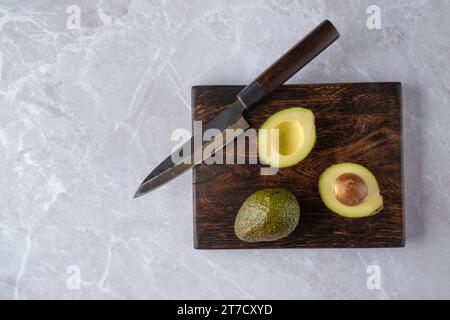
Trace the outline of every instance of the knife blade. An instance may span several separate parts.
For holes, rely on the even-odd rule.
[[[136,198],[155,189],[165,183],[187,171],[196,165],[199,159],[206,160],[211,154],[204,154],[202,150],[215,143],[214,150],[218,151],[234,140],[235,136],[225,135],[226,129],[242,129],[237,132],[243,132],[251,126],[245,120],[242,115],[243,111],[247,108],[239,101],[235,101],[209,123],[203,130],[192,137],[169,156],[154,169],[144,180],[139,187],[134,196]],[[195,141],[202,141],[203,133],[210,129],[216,129],[220,131],[222,135],[217,135],[213,141],[205,141],[197,147]],[[181,154],[186,150],[192,150],[186,155]]]
[[[236,101],[229,105],[218,115],[200,132],[195,133],[188,141],[176,150],[155,168],[143,181],[136,192],[134,198],[139,197],[155,189],[192,168],[212,155],[204,154],[204,150],[213,144],[214,150],[217,151],[223,148],[250,127],[242,115],[245,110],[257,104],[290,78],[335,41],[340,37],[339,32],[329,20],[325,20],[296,44],[251,83],[238,93]],[[212,141],[202,141],[203,133],[209,129],[217,129],[221,134],[216,136]],[[237,134],[231,135],[225,133],[230,129],[234,129]]]

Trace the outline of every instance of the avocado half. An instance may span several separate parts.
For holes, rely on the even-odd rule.
[[[319,179],[319,192],[324,203],[330,210],[342,216],[349,218],[358,218],[371,216],[380,212],[383,207],[383,200],[378,183],[374,175],[366,168],[358,164],[350,163],[340,163],[331,166],[324,171]]]
[[[287,190],[282,188],[275,188],[260,190],[254,193],[247,198],[241,207],[235,219],[234,230],[237,237],[241,240],[249,242],[274,241],[288,236],[296,227],[299,221],[300,213],[300,208],[295,196]]]
[[[294,107],[277,112],[269,117],[261,127],[258,134],[258,152],[261,162],[277,168],[283,168],[292,166],[298,163],[306,157],[311,151],[315,143],[316,139],[315,118],[311,110],[298,107]]]

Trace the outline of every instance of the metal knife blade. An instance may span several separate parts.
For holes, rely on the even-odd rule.
[[[241,129],[240,133],[248,129],[249,125],[242,116],[244,110],[257,104],[301,69],[335,41],[339,38],[339,33],[330,21],[325,20],[297,43],[237,95],[237,100],[231,104],[204,128],[200,138],[195,132],[193,137],[166,159],[154,170],[144,180],[135,194],[135,198],[151,191],[185,172],[197,164],[195,159],[206,160],[203,151],[214,142],[214,150],[219,150],[232,141],[238,134],[231,136],[226,134],[226,129]],[[222,135],[217,135],[213,141],[203,142],[203,131],[214,128],[219,130]],[[179,157],[181,150],[187,150],[191,151]],[[196,147],[197,139],[203,143]]]
[[[204,153],[205,148],[214,144],[214,150],[218,151],[234,140],[234,138],[241,134],[250,127],[242,115],[243,111],[247,108],[237,99],[235,102],[227,106],[226,109],[213,119],[201,132],[194,135],[184,144],[176,150],[155,168],[143,181],[136,192],[134,198],[139,197],[155,189],[192,168],[197,164],[196,161],[206,160],[212,155]],[[220,131],[221,135],[216,135],[214,141],[202,141],[203,133],[209,129],[216,129]],[[227,129],[234,129],[236,134],[232,136],[224,134]],[[198,146],[195,145],[195,140],[203,142]],[[187,155],[182,154],[186,149],[191,151]],[[174,162],[175,157],[178,161]],[[200,133],[201,137],[197,137]]]

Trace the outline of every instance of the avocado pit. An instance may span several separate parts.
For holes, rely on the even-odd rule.
[[[344,173],[337,178],[335,182],[334,189],[334,193],[337,200],[341,203],[347,206],[356,206],[362,203],[368,194],[368,187],[364,180],[359,176],[355,174],[351,173]]]
[[[337,214],[347,218],[360,218],[372,216],[380,212],[383,207],[383,198],[381,195],[379,186],[376,177],[364,166],[354,163],[337,163],[327,168],[321,175],[319,179],[319,193],[326,207]]]

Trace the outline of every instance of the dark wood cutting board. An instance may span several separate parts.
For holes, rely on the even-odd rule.
[[[230,164],[197,165],[193,170],[194,246],[199,249],[272,248],[403,247],[405,240],[404,229],[401,132],[402,111],[400,83],[351,83],[343,84],[287,85],[280,88],[258,105],[247,111],[244,118],[257,130],[270,115],[285,108],[298,106],[312,109],[316,119],[317,141],[313,150],[308,157],[294,167],[282,169],[275,175],[260,175],[261,164]],[[301,208],[300,221],[295,231],[286,238],[275,242],[249,243],[241,241],[234,234],[234,223],[235,217],[244,200],[255,191],[271,187],[285,187],[297,196]],[[327,209],[321,200],[317,185],[320,174],[329,166],[338,162],[354,162],[364,165],[372,171],[378,180],[384,200],[384,209],[373,217],[358,219],[349,219],[338,216]],[[197,86],[192,88],[192,120],[201,120],[207,123],[228,104],[234,101],[242,86]]]

